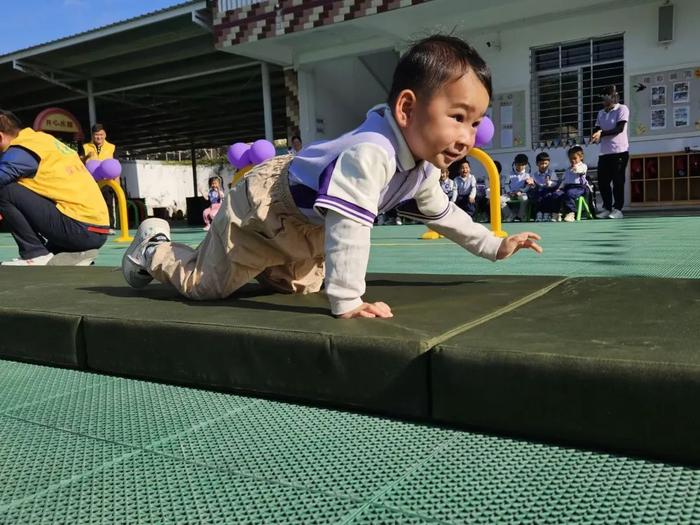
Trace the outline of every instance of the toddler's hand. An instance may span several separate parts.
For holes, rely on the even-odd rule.
[[[374,303],[365,303],[354,309],[338,316],[338,318],[344,319],[359,318],[389,318],[394,317],[390,307],[385,302],[376,302]]]
[[[538,234],[531,232],[522,232],[503,239],[497,253],[497,259],[500,260],[508,257],[522,248],[532,249],[534,252],[541,253],[544,251],[536,241],[542,239]]]

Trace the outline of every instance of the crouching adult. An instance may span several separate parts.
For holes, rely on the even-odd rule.
[[[58,259],[62,264],[91,265],[97,250],[105,243],[109,230],[107,208],[97,184],[82,163],[77,153],[49,134],[22,127],[19,121],[11,112],[0,110],[0,214],[18,246],[19,258],[0,263],[7,266],[45,265],[54,260],[53,265]]]

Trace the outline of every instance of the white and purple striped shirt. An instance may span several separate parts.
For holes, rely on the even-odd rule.
[[[297,206],[310,220],[320,223],[329,209],[371,227],[376,216],[406,202],[409,214],[421,220],[436,220],[448,213],[449,200],[441,190],[438,183],[440,171],[426,161],[415,161],[387,105],[381,105],[370,110],[364,123],[356,129],[334,140],[313,144],[301,151],[292,161],[289,168],[290,187]]]

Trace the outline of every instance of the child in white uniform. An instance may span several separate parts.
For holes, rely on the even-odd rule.
[[[254,278],[281,291],[292,293],[316,293],[324,282],[332,314],[341,318],[394,316],[385,302],[363,302],[371,230],[376,215],[400,204],[400,214],[422,220],[427,226],[474,254],[491,260],[504,259],[524,247],[541,253],[537,233],[523,232],[501,240],[473,220],[446,197],[438,182],[440,170],[463,158],[474,144],[477,127],[488,106],[491,90],[490,71],[476,51],[462,40],[447,36],[432,36],[416,44],[398,62],[387,104],[372,109],[361,127],[334,140],[309,146],[294,156],[276,157],[252,170],[229,193],[204,240],[197,249],[170,241],[167,223],[153,218],[143,222],[123,259],[122,270],[129,285],[141,287],[154,278],[172,285],[187,298],[202,300],[227,297]]]

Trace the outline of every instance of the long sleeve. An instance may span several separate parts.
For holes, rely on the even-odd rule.
[[[486,228],[480,224],[474,223],[469,215],[453,203],[450,203],[450,208],[445,216],[437,220],[426,222],[427,226],[464,248],[472,254],[495,261],[502,239],[495,236]]]
[[[0,158],[0,187],[15,182],[19,179],[24,177],[31,178],[36,174],[39,164],[38,160],[30,153],[26,150],[20,147],[10,147]]]
[[[328,177],[323,176],[315,202],[314,206],[321,214],[325,214],[328,209],[371,227],[378,212],[378,206],[381,192],[395,173],[396,169],[395,159],[389,157],[385,149],[372,143],[360,143],[342,152],[336,161],[334,166]]]
[[[477,190],[476,178],[472,175],[470,175],[470,179],[471,189],[469,193],[469,198],[471,199],[475,199]]]
[[[340,315],[356,308],[363,303],[362,296],[365,292],[366,285],[365,281],[370,249],[370,226],[346,217],[335,211],[329,209],[325,218],[325,262],[326,266],[325,287],[333,315]]]

